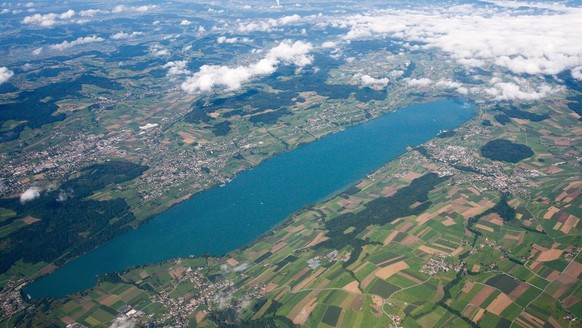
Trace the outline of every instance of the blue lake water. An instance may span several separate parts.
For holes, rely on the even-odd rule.
[[[383,165],[405,152],[407,146],[419,145],[433,138],[442,129],[453,129],[470,119],[475,111],[470,104],[458,100],[444,100],[421,104],[413,105],[304,145],[290,152],[273,157],[251,170],[242,173],[224,187],[210,189],[183,202],[154,218],[144,226],[124,234],[60,268],[53,273],[36,281],[26,288],[25,292],[33,298],[48,297],[59,297],[84,290],[95,285],[97,275],[110,272],[122,271],[133,266],[164,261],[173,258],[207,253],[221,255],[248,244],[302,207],[323,200],[355,183]]]

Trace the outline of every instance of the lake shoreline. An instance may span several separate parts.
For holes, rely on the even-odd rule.
[[[342,191],[347,189],[365,177],[360,177],[355,181],[350,183],[339,190],[336,190],[331,193],[312,201],[289,213],[281,220],[277,220],[274,225],[269,225],[267,229],[259,234],[254,236],[251,240],[233,249],[229,249],[218,253],[206,252],[202,252],[194,256],[198,256],[202,254],[212,254],[213,257],[220,257],[234,251],[244,249],[255,243],[266,236],[278,227],[283,225],[298,212],[320,201],[341,193]],[[266,161],[275,159],[286,154],[293,153],[301,149],[313,144],[313,142],[302,144],[292,150],[281,153],[265,159],[259,165],[243,171],[237,174],[236,178],[240,177],[241,175],[252,171],[257,167],[263,166]],[[154,263],[164,262],[176,258],[184,257],[184,255],[177,255],[160,261],[155,259],[150,262],[145,262],[125,267],[121,270],[112,270],[116,272],[121,271],[125,271],[132,267]],[[400,112],[400,109],[394,111],[388,112],[373,119],[360,124],[348,127],[338,132],[345,132],[351,128],[355,128],[375,121],[383,117],[387,117],[396,112]],[[135,229],[125,233],[114,239],[141,229],[148,226],[154,221],[157,216],[154,216],[139,226],[140,229]],[[195,196],[211,192],[218,189],[224,189],[217,186],[214,187],[193,195],[188,200],[196,198]],[[475,115],[475,109],[469,118],[464,120],[455,126],[456,129],[463,124],[465,124]],[[382,164],[385,165],[390,162],[405,154],[405,150],[397,156]],[[98,249],[103,247],[110,242],[104,244],[80,257],[81,258]],[[405,109],[414,106],[421,106],[427,103],[434,103],[434,99],[433,102],[425,102],[422,104],[416,104],[403,108]],[[173,206],[163,213],[171,213],[177,206]],[[78,258],[69,262],[55,271],[57,272],[70,263],[75,262]],[[324,136],[329,138],[331,136],[338,135],[337,132]],[[453,103],[450,98],[446,100],[441,100],[441,102],[446,102]],[[432,136],[423,142],[426,142],[436,136]],[[43,279],[43,277],[31,284],[34,286],[36,282]],[[183,204],[185,202],[181,202],[175,205]],[[50,274],[44,277],[53,276]],[[465,103],[466,99],[461,101]],[[322,137],[316,140],[324,139]],[[453,98],[458,100],[458,98]],[[459,104],[456,105],[460,107]]]

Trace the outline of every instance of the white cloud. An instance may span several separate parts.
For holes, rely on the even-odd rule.
[[[370,86],[374,85],[385,86],[389,83],[389,79],[387,78],[375,78],[369,75],[361,75],[360,79],[363,85]]]
[[[239,42],[245,42],[243,43],[249,42],[252,40],[248,38],[240,38],[236,37],[228,38],[224,36],[221,36],[217,38],[217,43],[220,44],[226,43],[229,44],[233,44]]]
[[[297,14],[293,14],[295,15],[286,16],[278,19],[277,21],[279,25],[287,25],[294,22],[297,22],[301,20],[301,16]]]
[[[245,66],[239,66],[235,68],[230,68],[226,66],[208,65],[202,66],[199,71],[185,81],[181,86],[184,91],[193,94],[211,91],[218,87],[223,87],[229,90],[237,90],[245,83],[257,76],[261,76],[270,74],[274,72],[280,64],[293,64],[299,67],[303,67],[309,65],[313,62],[313,57],[308,54],[313,48],[312,44],[299,41],[292,43],[289,41],[284,41],[277,46],[269,50],[265,57],[255,63]]]
[[[396,78],[401,77],[404,73],[404,71],[402,70],[394,70],[389,73],[390,77]]]
[[[9,69],[6,67],[0,67],[0,84],[2,84],[6,82],[12,77],[14,76],[14,72]]]
[[[192,25],[191,24],[192,22],[188,20],[185,19],[181,21],[179,25],[184,26]]]
[[[154,51],[153,54],[155,56],[161,57],[164,56],[169,56],[170,54],[170,52],[166,49],[161,49]]]
[[[118,317],[114,320],[110,327],[111,328],[133,328],[137,325],[136,324],[132,319],[124,315],[125,316]]]
[[[101,42],[105,41],[105,39],[97,36],[93,35],[94,36],[80,37],[75,40],[71,41],[65,41],[59,44],[50,45],[49,47],[54,50],[58,50],[60,51],[79,45],[92,43]]]
[[[119,40],[120,39],[127,39],[132,38],[136,36],[143,35],[143,32],[133,32],[131,33],[119,32],[110,36],[111,39]]]
[[[582,80],[582,66],[578,66],[580,67],[573,68],[571,72],[572,77],[577,80]]]
[[[436,86],[439,87],[451,89],[455,89],[460,87],[463,85],[460,83],[455,81],[447,80],[438,80],[440,81],[436,82]]]
[[[486,95],[496,100],[512,100],[516,99],[525,100],[537,100],[556,93],[563,89],[559,87],[553,87],[547,84],[543,83],[538,86],[532,86],[529,82],[522,78],[514,78],[510,81],[505,81],[496,77],[491,79],[490,83],[490,87],[483,90]]]
[[[278,19],[270,19],[258,21],[255,21],[247,23],[239,23],[238,28],[240,32],[247,33],[257,31],[270,31],[274,28],[284,26],[293,23],[301,21],[301,16],[296,14],[288,16],[285,16]]]
[[[34,55],[40,55],[42,53],[43,49],[43,47],[40,47],[35,49],[32,51],[33,56]]]
[[[323,43],[322,43],[321,47],[324,48],[337,48],[338,44],[339,43],[331,41],[327,41]]]
[[[530,3],[510,2],[520,6],[500,7],[481,7],[469,5],[446,7],[433,7],[416,10],[401,9],[387,10],[375,15],[358,15],[335,21],[334,25],[349,28],[349,32],[343,37],[347,40],[365,38],[389,36],[422,43],[421,49],[438,49],[449,54],[463,65],[483,67],[493,65],[517,74],[553,74],[582,65],[582,43],[579,38],[582,27],[582,8],[559,5],[535,5]],[[521,8],[523,4],[527,7],[546,8],[541,12]]]
[[[142,5],[144,6],[132,7],[132,10],[134,10],[141,13],[144,13],[152,10],[158,8],[158,6],[156,5]]]
[[[73,197],[73,194],[66,192],[63,190],[59,190],[59,195],[57,196],[56,201],[61,202],[67,201],[68,199]]]
[[[84,17],[92,17],[99,14],[103,14],[108,13],[108,11],[96,9],[89,9],[87,10],[83,10],[79,12],[79,16]]]
[[[42,15],[40,14],[35,14],[30,16],[26,16],[22,21],[22,23],[27,24],[35,24],[44,27],[49,27],[54,25],[59,22],[63,22],[70,21],[75,15],[75,11],[71,9],[67,11],[60,14],[52,13]]]
[[[145,131],[143,130],[148,130],[159,126],[159,124],[157,123],[147,123],[146,125],[142,126],[139,127],[140,130]]]
[[[430,85],[434,82],[433,81],[427,78],[413,79],[415,78],[409,78],[404,80],[409,86],[416,87],[414,86],[425,87]]]
[[[127,9],[128,8],[123,5],[119,5],[115,6],[112,10],[112,13],[121,13],[127,10]]]
[[[238,40],[238,38],[234,37],[232,38],[228,38],[224,36],[221,36],[217,38],[217,42],[218,44],[227,43],[236,43]]]
[[[483,2],[487,2],[495,5],[499,7],[512,8],[530,8],[545,9],[549,9],[559,11],[566,10],[567,8],[565,5],[557,3],[548,3],[532,2],[510,1],[504,0],[500,1],[492,0],[480,0]]]
[[[158,5],[154,5],[132,6],[128,7],[124,5],[118,5],[113,8],[111,12],[115,14],[119,14],[125,12],[135,12],[144,13],[152,10],[158,8]]]
[[[70,9],[68,11],[63,13],[59,15],[59,19],[66,20],[70,19],[75,15],[75,11]]]
[[[167,75],[184,75],[192,73],[187,69],[187,62],[185,61],[170,61],[163,66],[164,68],[168,68],[168,72]]]
[[[33,200],[39,197],[40,197],[40,193],[42,189],[38,187],[30,187],[24,192],[20,195],[20,203],[23,204]]]
[[[155,44],[156,45],[152,45],[149,50],[151,54],[158,57],[169,56],[170,54],[170,52],[166,49],[159,45]]]

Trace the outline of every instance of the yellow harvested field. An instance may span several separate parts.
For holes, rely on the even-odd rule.
[[[381,192],[383,196],[388,197],[392,196],[396,193],[399,188],[399,186],[397,185],[393,185],[388,187],[387,187],[382,190]]]
[[[558,212],[560,211],[559,209],[553,206],[552,205],[544,215],[543,218],[545,219],[549,219]]]
[[[483,220],[490,223],[500,226],[504,226],[504,222],[502,218],[496,213],[492,213],[488,215],[487,215],[481,219]]]
[[[562,255],[563,251],[564,250],[553,249],[548,250],[544,251],[538,256],[537,261],[541,262],[545,262],[552,261],[558,259]]]
[[[582,275],[582,264],[573,261],[572,263],[571,261],[567,268],[563,271],[564,275],[567,275],[577,279]]]
[[[127,303],[137,296],[143,292],[134,286],[132,286],[127,290],[123,292],[123,293],[119,295],[120,299]]]
[[[171,276],[176,279],[180,279],[186,271],[186,268],[184,267],[178,267],[171,269],[169,272],[170,276]]]
[[[108,296],[98,302],[101,303],[103,305],[110,307],[117,302],[120,301],[119,297],[116,295],[108,295]]]
[[[372,300],[375,306],[381,308],[383,305],[383,301],[381,297],[376,295],[372,295]]]
[[[445,255],[449,255],[449,254],[443,251],[436,249],[423,245],[421,246],[419,246],[418,249],[424,252],[432,255],[434,254]]]
[[[572,229],[572,226],[566,225],[562,225],[562,227],[560,229],[561,232],[565,234],[569,234],[571,229]]]
[[[42,220],[39,219],[31,216],[27,216],[22,219],[23,222],[29,225]]]
[[[307,304],[303,306],[297,315],[295,315],[292,321],[296,324],[299,325],[304,325],[312,311],[314,310],[317,305],[317,303],[315,303],[316,299],[317,298],[312,298]]]
[[[421,225],[425,223],[429,220],[445,212],[447,212],[452,211],[452,207],[449,203],[448,205],[442,207],[438,210],[432,213],[426,213],[426,212],[417,217],[416,221]]]
[[[200,311],[196,313],[195,319],[197,323],[199,323],[205,318],[206,314],[207,314],[205,310],[201,311]]]
[[[285,230],[291,233],[295,233],[300,231],[304,229],[306,225],[302,224],[298,226],[289,226],[285,228]]]
[[[518,233],[517,236],[512,235],[508,234],[507,234],[503,237],[506,239],[519,241],[519,243],[522,243],[525,237],[525,231],[522,231]]]
[[[227,262],[230,266],[234,266],[233,267],[238,265],[239,263],[239,261],[235,260],[237,259],[231,258],[227,260]]]
[[[385,266],[402,258],[404,258],[404,256],[400,255],[402,256],[397,256],[393,258],[391,258],[382,262],[377,264],[378,267],[381,268]]]
[[[74,321],[71,317],[66,316],[62,318],[61,317],[61,321],[65,323],[67,325],[71,325],[75,323],[75,319]]]
[[[523,311],[522,316],[530,322],[538,323],[539,327],[543,327],[545,323],[545,321],[539,318],[534,316],[527,312],[524,312]]]
[[[413,244],[416,243],[421,240],[421,239],[413,235],[408,235],[407,237],[403,239],[400,243],[403,245],[404,245],[408,246]]]
[[[415,277],[406,273],[401,271],[402,272],[398,272],[397,275],[402,277],[406,279],[414,282],[417,284],[421,284],[424,282],[418,278]]]
[[[274,245],[270,251],[271,253],[275,253],[287,246],[287,243],[285,242],[280,242],[275,245]]]
[[[302,281],[297,285],[294,287],[292,291],[295,293],[301,290],[311,283],[320,275],[326,270],[323,267],[319,269],[310,276]]]
[[[361,290],[359,288],[359,282],[357,281],[353,281],[341,288],[349,292],[354,293],[361,294]]]
[[[428,227],[426,227],[426,228],[419,232],[415,234],[416,237],[421,238],[430,231],[432,231],[432,229]]]
[[[446,249],[451,251],[455,251],[456,249],[452,247],[440,244],[440,243],[435,242],[433,243],[432,244],[432,245],[437,247]]]
[[[457,223],[452,219],[453,218],[448,217],[443,221],[441,222],[443,225],[448,227],[453,225]]]
[[[549,275],[545,277],[546,280],[551,282],[558,278],[561,274],[561,272],[556,270],[553,270]]]
[[[550,165],[550,167],[549,165],[545,171],[546,173],[553,174],[558,173],[563,171],[564,170],[556,166]]]
[[[293,276],[293,277],[289,280],[293,282],[298,280],[304,275],[311,270],[310,269],[309,267],[304,267],[304,268]]]
[[[262,293],[260,294],[265,295],[269,293],[274,290],[274,289],[278,287],[278,285],[274,283],[270,282],[265,288],[265,289],[260,292]]]
[[[404,223],[401,227],[400,227],[398,231],[404,233],[410,229],[412,226],[413,228],[413,224],[409,222]]]
[[[295,318],[300,312],[303,308],[305,306],[311,302],[311,300],[316,300],[318,295],[322,291],[318,290],[313,290],[307,294],[301,301],[296,304],[293,308],[287,315],[290,318]],[[322,289],[326,287],[330,280],[325,279],[317,285],[315,289]],[[274,299],[277,301],[289,290],[285,287],[281,293]]]
[[[506,294],[502,293],[501,293],[494,299],[486,309],[488,311],[497,315],[499,315],[513,302]]]
[[[485,313],[485,310],[483,309],[479,309],[475,315],[472,320],[473,322],[477,322],[482,318]]]
[[[470,204],[474,206],[460,214],[463,216],[466,219],[473,217],[481,213],[487,209],[494,206],[496,204],[486,199],[482,199],[479,203],[475,203],[471,202]]]
[[[389,243],[397,236],[398,232],[399,231],[393,231],[393,232],[389,234],[383,242],[384,246],[385,245]]]
[[[464,249],[462,246],[459,246],[458,248],[453,251],[453,252],[449,255],[454,257],[459,255]]]
[[[410,172],[400,179],[406,182],[410,182],[415,179],[423,175],[414,172]]]
[[[320,243],[329,239],[327,236],[326,238],[324,232],[320,232],[312,241],[305,246],[306,247],[312,247]]]
[[[482,194],[476,189],[477,188],[470,186],[472,187],[467,188],[468,190],[472,192],[476,195],[478,196]]]
[[[181,138],[182,137],[184,143],[189,144],[191,144],[197,141],[197,139],[192,135],[186,132],[182,131],[178,132],[178,136],[179,134]]]
[[[572,215],[569,215],[569,216],[565,223],[564,221],[564,225],[566,225],[572,227],[576,227],[578,224],[580,220],[576,217]]]
[[[511,299],[515,300],[518,298],[530,288],[530,285],[527,283],[522,282],[508,295]]]
[[[400,261],[393,264],[387,266],[376,271],[375,274],[378,278],[382,279],[386,279],[399,272],[408,268],[409,268],[408,264],[404,261]]]
[[[363,279],[362,280],[360,285],[362,289],[363,289],[367,288],[369,284],[373,281],[376,276],[375,277],[375,272],[379,270],[377,269],[368,275]]]
[[[492,232],[494,232],[494,229],[490,227],[480,224],[476,224],[475,227],[485,231]]]
[[[491,294],[495,292],[494,288],[488,286],[484,286],[473,298],[470,302],[470,303],[475,305],[477,306],[481,306],[481,305]]]
[[[463,287],[461,291],[461,292],[465,293],[469,293],[475,285],[473,281],[468,280]]]

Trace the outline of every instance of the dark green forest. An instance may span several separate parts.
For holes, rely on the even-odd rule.
[[[487,158],[498,161],[503,161],[507,162],[516,163],[522,160],[530,157],[534,155],[534,153],[532,149],[526,145],[511,142],[511,141],[503,139],[496,139],[489,142],[482,147],[481,148],[481,155]]]
[[[143,173],[148,167],[124,161],[112,161],[99,164],[94,164],[82,170],[80,176],[64,183],[56,190],[42,192],[39,198],[22,204],[18,199],[0,199],[0,207],[13,209],[19,216],[2,224],[7,224],[27,216],[37,217],[40,221],[24,227],[9,235],[3,240],[1,252],[0,272],[5,272],[17,261],[21,259],[28,263],[33,263],[41,261],[50,262],[58,259],[60,263],[84,253],[109,240],[123,232],[131,229],[130,224],[135,218],[126,202],[122,199],[100,201],[84,198],[111,184],[116,184],[131,180]]]

